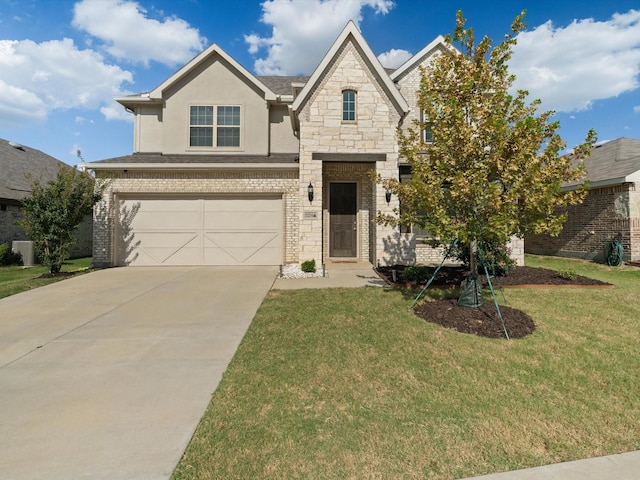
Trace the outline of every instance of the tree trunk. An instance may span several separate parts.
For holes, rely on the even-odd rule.
[[[478,308],[483,305],[482,290],[482,286],[480,278],[477,272],[478,268],[477,261],[477,254],[478,248],[476,240],[473,240],[470,245],[470,270],[466,279],[462,282],[460,296],[458,300],[458,305],[461,306],[473,308]]]

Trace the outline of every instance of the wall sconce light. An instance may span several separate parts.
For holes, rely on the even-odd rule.
[[[310,182],[307,188],[309,202],[312,203],[312,202],[314,198],[314,188],[312,184]]]
[[[392,193],[388,188],[385,193],[385,198],[388,205],[390,204],[391,197]]]

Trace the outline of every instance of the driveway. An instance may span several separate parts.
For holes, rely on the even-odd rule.
[[[0,300],[0,479],[168,479],[177,464],[226,368],[277,273],[277,267],[140,267],[101,270]]]

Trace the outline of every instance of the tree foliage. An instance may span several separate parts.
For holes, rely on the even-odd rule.
[[[396,179],[377,179],[389,190],[398,196],[402,207],[391,215],[379,214],[378,221],[389,224],[417,225],[445,245],[457,238],[463,244],[472,245],[478,242],[505,244],[513,234],[521,237],[529,233],[559,234],[566,217],[558,208],[583,201],[586,191],[584,187],[561,194],[562,182],[581,182],[585,173],[582,161],[588,154],[596,139],[593,130],[588,133],[583,144],[576,147],[571,156],[560,156],[566,145],[558,133],[559,121],[553,121],[554,111],[536,113],[541,101],[527,102],[528,91],[519,90],[514,94],[510,93],[515,77],[508,72],[508,64],[517,35],[524,27],[524,11],[514,21],[504,40],[492,49],[491,39],[486,36],[476,45],[473,29],[467,27],[462,12],[458,12],[454,35],[445,37],[449,52],[440,54],[422,71],[418,102],[427,122],[417,122],[405,131],[398,129],[400,154],[412,167],[412,179],[402,184]],[[427,125],[431,128],[432,142],[426,143],[421,132]]]
[[[23,219],[21,225],[27,235],[34,243],[34,250],[40,254],[42,262],[48,267],[51,273],[59,273],[64,260],[68,258],[69,252],[74,243],[74,233],[86,215],[92,214],[93,206],[102,198],[102,188],[96,188],[94,180],[91,176],[71,168],[60,167],[55,179],[44,185],[38,180],[32,180],[32,195],[22,200]]]

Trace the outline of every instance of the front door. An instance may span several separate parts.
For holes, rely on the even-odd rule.
[[[357,183],[330,183],[329,200],[329,228],[330,234],[329,243],[329,253],[330,257],[357,257]]]

